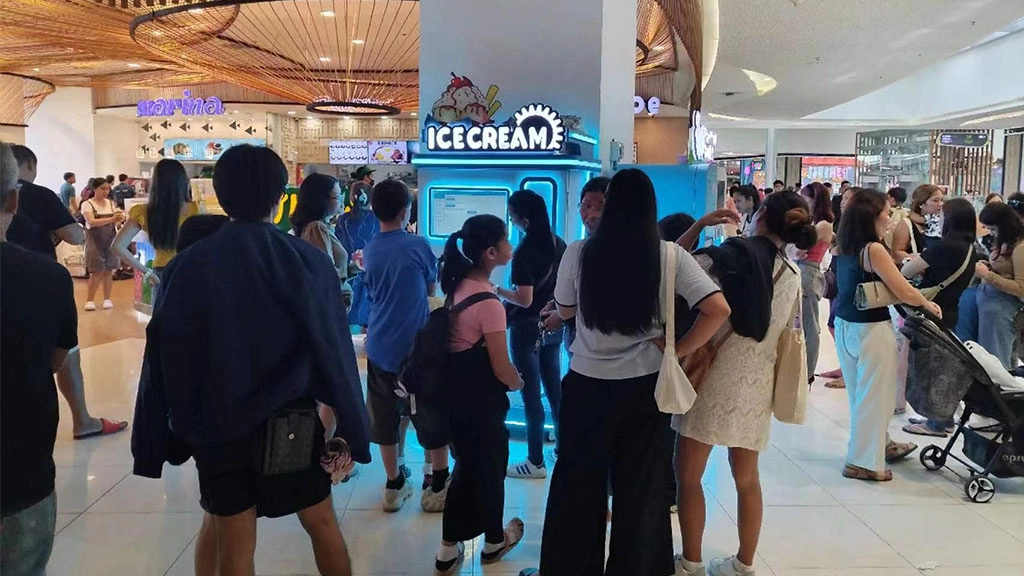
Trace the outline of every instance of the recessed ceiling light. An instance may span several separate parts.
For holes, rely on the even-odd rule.
[[[346,115],[347,116],[343,116],[343,119],[348,120],[350,119],[350,117]]]
[[[361,45],[365,43],[365,41],[361,39],[353,39],[351,42],[352,44]]]
[[[33,71],[39,72],[40,70],[41,69],[37,67],[32,69],[35,70]]]
[[[306,119],[308,120],[312,120],[314,119],[313,116],[307,116]]]
[[[288,111],[287,114],[290,115],[294,115],[297,113],[294,111]]]
[[[128,67],[133,68],[137,68],[141,67],[141,65],[137,63],[130,63],[129,62]]]
[[[162,31],[158,30],[154,30],[149,33],[153,36],[160,37],[158,36],[163,36],[164,34]]]
[[[763,95],[773,90],[777,87],[777,82],[773,77],[754,71],[745,69],[741,69],[754,84],[758,96]]]
[[[318,59],[322,62],[330,62],[330,58],[325,56],[322,56]]]
[[[411,111],[410,116],[415,117],[419,114],[416,112],[412,112]]]
[[[196,8],[194,9],[190,9],[189,8],[188,13],[193,14],[200,14],[204,13],[204,9],[202,8]]]
[[[231,114],[237,114],[240,112],[237,110],[233,110],[232,109]]]
[[[334,12],[330,10],[326,10],[321,12],[321,16],[330,18],[335,16]]]
[[[663,45],[657,45],[653,47],[652,46],[652,51],[656,52],[660,52],[666,50],[666,47]]]

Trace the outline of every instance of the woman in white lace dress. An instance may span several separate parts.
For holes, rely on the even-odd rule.
[[[722,326],[711,342],[720,345],[714,361],[698,389],[696,403],[686,415],[674,417],[672,425],[679,434],[677,449],[679,516],[683,542],[683,554],[679,561],[682,575],[703,574],[701,549],[705,520],[705,505],[701,482],[712,446],[727,446],[739,503],[739,550],[734,557],[712,560],[706,573],[714,575],[755,574],[752,566],[762,520],[762,501],[758,469],[758,456],[768,445],[778,339],[799,308],[800,277],[797,266],[786,258],[783,249],[789,243],[806,250],[815,244],[816,234],[808,206],[797,193],[777,192],[768,197],[759,212],[756,238],[746,240],[750,245],[725,245],[712,255],[700,254],[696,259],[723,288],[733,310],[730,321]],[[743,254],[742,258],[729,258],[722,253]],[[730,281],[735,288],[730,300]]]

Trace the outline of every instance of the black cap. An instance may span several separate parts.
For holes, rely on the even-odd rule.
[[[354,180],[361,180],[366,176],[375,172],[375,169],[371,168],[365,165],[360,167],[351,175]]]

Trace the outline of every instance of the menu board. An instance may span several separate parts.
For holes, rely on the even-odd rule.
[[[329,141],[329,164],[367,164],[369,161],[368,146],[368,142],[364,140],[346,140],[342,141]]]
[[[431,187],[429,191],[430,207],[429,235],[433,237],[446,237],[461,229],[466,219],[479,214],[492,214],[507,222],[507,201],[511,191],[506,188],[477,188]]]
[[[368,146],[369,164],[380,164],[391,165],[408,164],[409,160],[408,155],[407,141],[385,141],[369,141]]]
[[[225,151],[233,146],[245,144],[261,147],[265,146],[265,140],[256,138],[249,139],[167,139],[164,143],[164,157],[182,161],[217,161]]]

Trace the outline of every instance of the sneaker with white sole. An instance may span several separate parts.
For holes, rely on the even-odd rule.
[[[400,489],[389,489],[385,487],[384,494],[383,511],[390,513],[398,512],[412,495],[413,491],[412,485],[406,480]]]
[[[542,479],[547,477],[547,468],[543,463],[539,466],[534,464],[528,459],[508,467],[507,472],[507,476],[513,478],[536,479]]]
[[[421,508],[424,512],[431,513],[439,513],[444,512],[447,493],[451,480],[450,475],[444,487],[440,492],[436,492],[429,486],[423,490],[421,498]]]
[[[111,300],[108,299],[103,301],[102,306],[103,310],[109,310],[114,308],[114,306]]]
[[[720,558],[712,560],[709,564],[707,571],[707,576],[756,576],[756,571],[751,567],[743,565],[735,556],[725,558]]]
[[[456,544],[457,550],[457,555],[455,559],[445,562],[440,560],[435,557],[435,561],[434,576],[451,576],[459,572],[463,564],[464,560],[465,547],[464,543],[460,542]]]
[[[94,301],[89,301],[85,304],[84,309],[86,311],[94,311],[98,308],[97,307]]]
[[[706,576],[706,569],[703,563],[696,563],[696,564],[685,561],[681,555],[675,555],[675,571],[674,576]],[[691,568],[687,570],[685,564],[691,564]]]

